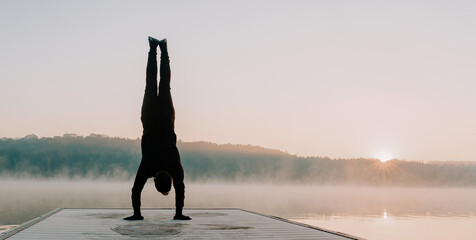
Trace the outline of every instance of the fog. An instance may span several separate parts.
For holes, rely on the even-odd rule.
[[[240,208],[261,213],[287,218],[304,217],[309,215],[322,217],[339,215],[374,216],[382,215],[384,211],[389,215],[400,217],[416,215],[443,216],[461,216],[476,214],[476,191],[472,188],[415,188],[381,187],[302,185],[291,185],[240,183],[197,182],[186,182],[185,214],[187,208]],[[118,181],[82,179],[56,179],[52,180],[36,179],[11,179],[1,178],[0,183],[0,225],[13,224],[20,224],[57,208],[131,208],[130,191],[133,181]],[[142,196],[142,208],[174,208],[174,192],[165,197],[156,191],[150,179],[144,189]]]

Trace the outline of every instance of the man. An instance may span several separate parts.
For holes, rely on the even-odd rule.
[[[132,202],[134,213],[132,216],[124,218],[126,220],[143,220],[140,210],[141,202],[141,192],[148,178],[154,177],[155,186],[158,191],[164,195],[168,195],[173,182],[175,194],[176,213],[174,217],[175,220],[190,220],[191,218],[182,214],[184,202],[184,173],[180,160],[180,156],[176,144],[176,135],[174,131],[174,126],[175,114],[170,89],[170,79],[171,75],[170,70],[166,39],[158,40],[149,36],[149,42],[150,50],[148,56],[146,79],[146,85],[141,114],[141,119],[143,126],[143,132],[141,144],[142,156],[142,160],[138,170],[136,176],[132,190]],[[157,46],[161,51],[159,92],[157,95]]]

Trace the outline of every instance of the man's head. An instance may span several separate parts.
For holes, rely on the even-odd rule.
[[[169,173],[165,171],[157,171],[154,176],[154,180],[155,186],[157,190],[158,191],[164,195],[168,195],[169,191],[170,193],[172,183],[172,179]]]

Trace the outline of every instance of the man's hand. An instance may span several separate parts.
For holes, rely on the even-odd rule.
[[[181,215],[177,214],[174,216],[174,220],[190,220],[192,219],[188,216],[185,216],[181,214],[179,214]]]
[[[138,220],[142,220],[144,219],[143,216],[139,215],[134,215],[124,218],[124,220],[128,220],[133,221]]]

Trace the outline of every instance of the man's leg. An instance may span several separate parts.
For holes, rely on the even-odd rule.
[[[159,94],[159,107],[162,113],[171,114],[173,121],[175,112],[174,110],[173,103],[170,91],[170,86],[171,74],[169,57],[168,52],[166,39],[164,39],[159,41],[159,45],[161,52],[160,71]],[[172,125],[173,127],[173,122]]]
[[[143,102],[141,112],[141,117],[144,127],[145,132],[150,125],[154,123],[150,120],[154,119],[154,115],[157,114],[156,104],[157,92],[157,60],[156,58],[157,54],[158,40],[153,38],[149,37],[149,43],[150,49],[148,54],[148,58],[146,70],[146,84]]]
[[[170,89],[170,85],[171,73],[169,62],[169,58],[167,46],[167,41],[168,40],[164,39],[158,42],[158,45],[161,51],[160,73],[160,83],[159,88]]]

